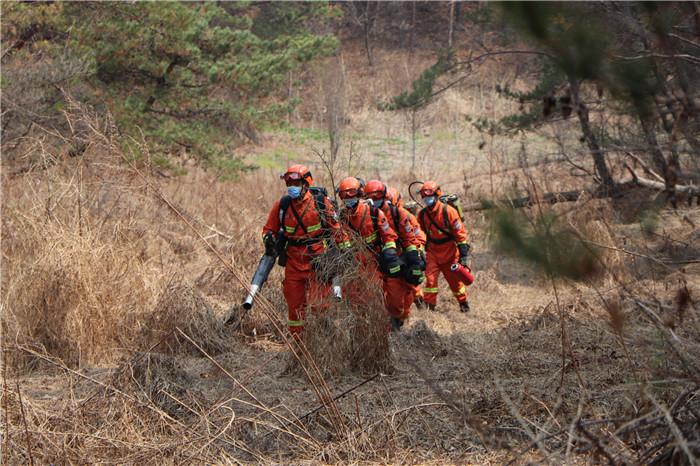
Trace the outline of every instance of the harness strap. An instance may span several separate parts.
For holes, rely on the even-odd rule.
[[[428,218],[431,224],[435,226],[440,232],[447,236],[447,238],[438,240],[431,238],[430,232],[430,228],[424,228],[425,233],[428,241],[432,242],[435,244],[443,244],[455,240],[454,236],[450,233],[441,228],[438,224],[426,209],[423,209],[420,214],[420,223],[424,225],[425,221],[421,217],[425,214]],[[448,222],[447,213],[444,206],[443,208],[443,216],[446,224]]]

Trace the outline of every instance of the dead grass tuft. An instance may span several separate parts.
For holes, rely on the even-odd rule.
[[[369,264],[376,259],[366,253],[363,246],[356,246],[345,258],[336,260],[352,260],[344,266],[317,264],[320,270],[341,270],[340,281],[344,296],[343,302],[337,303],[333,302],[331,297],[324,297],[319,303],[311,303],[312,312],[307,312],[303,337],[304,343],[324,376],[336,376],[348,371],[356,371],[363,374],[390,371],[393,366],[389,344],[389,319],[385,308],[381,279],[374,271],[372,266],[363,266],[358,263],[359,258]],[[287,370],[295,371],[295,361],[291,360]]]
[[[199,354],[192,344],[185,340],[176,329],[180,328],[208,353],[214,355],[227,351],[231,348],[232,339],[227,335],[222,316],[217,315],[213,307],[199,291],[178,279],[167,286],[160,296],[152,312],[145,316],[143,331],[143,336],[148,346],[161,342],[159,348],[167,354]]]
[[[144,402],[153,404],[163,411],[176,418],[181,418],[191,413],[187,408],[193,401],[201,397],[192,387],[195,381],[192,377],[173,356],[159,353],[148,353],[138,355],[132,362],[130,361],[119,367],[117,371],[120,375],[115,381],[115,387],[129,393],[134,393]]]
[[[88,229],[79,235],[53,224],[42,225],[28,221],[23,223],[24,235],[19,241],[26,254],[19,260],[6,262],[6,273],[14,277],[7,289],[7,311],[4,320],[6,335],[18,344],[44,348],[48,353],[61,359],[70,367],[80,367],[83,363],[112,362],[120,353],[114,349],[126,347],[130,342],[138,325],[137,317],[151,302],[153,285],[133,249],[102,241]],[[9,363],[19,369],[32,366],[32,358],[22,357]]]
[[[569,223],[585,246],[595,254],[597,263],[594,270],[598,272],[592,276],[607,279],[615,278],[624,279],[625,268],[623,255],[618,249],[614,236],[607,221],[615,218],[608,200],[593,200],[586,198],[582,198],[573,210],[569,212],[567,216]]]

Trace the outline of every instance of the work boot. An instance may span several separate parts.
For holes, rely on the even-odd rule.
[[[426,304],[424,298],[421,296],[417,296],[414,300],[414,304],[415,304],[417,309],[421,310],[425,309],[427,305]]]
[[[470,311],[470,307],[468,302],[466,301],[464,302],[460,302],[459,304],[460,312],[464,313],[468,313]]]
[[[432,304],[430,303],[428,304],[427,305],[429,310],[432,311],[436,311],[436,304]]]
[[[395,317],[391,317],[391,321],[392,331],[400,331],[403,325],[404,325],[404,321],[402,319]]]

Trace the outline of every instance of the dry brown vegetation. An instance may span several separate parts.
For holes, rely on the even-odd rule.
[[[526,217],[534,222],[543,215],[560,215],[574,238],[584,238],[600,263],[586,280],[549,279],[526,264],[492,250],[487,213],[470,213],[476,280],[470,290],[472,314],[459,314],[443,280],[439,312],[417,311],[402,333],[388,335],[379,306],[329,305],[329,310],[310,316],[305,346],[296,346],[283,333],[286,310],[280,289],[281,271],[275,269],[258,305],[235,326],[222,325],[246,291],[238,280],[250,278],[260,255],[259,230],[281,188],[272,168],[245,173],[237,181],[223,182],[196,167],[183,177],[163,177],[151,164],[145,145],[121,139],[108,121],[76,105],[66,117],[88,130],[86,151],[80,158],[54,152],[49,140],[28,140],[26,149],[38,163],[21,174],[3,173],[2,237],[3,464],[336,463],[529,463],[691,464],[700,458],[700,366],[700,259],[699,210],[654,208],[654,192],[638,191],[616,200],[583,199],[576,203],[526,209]],[[444,186],[472,198],[504,196],[521,189],[548,191],[582,184],[558,163],[517,170],[508,163],[509,143],[489,142],[488,150],[499,152],[490,166],[470,156],[420,165],[420,175],[445,179]],[[343,154],[337,169],[353,166],[403,187],[413,178],[402,165],[384,170],[366,146],[359,161]],[[320,185],[329,183],[322,164],[308,156]]]

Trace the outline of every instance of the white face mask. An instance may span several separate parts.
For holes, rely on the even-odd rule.
[[[436,196],[429,196],[424,198],[423,197],[423,201],[426,206],[430,208],[431,207],[435,204],[436,200]]]
[[[374,200],[374,199],[371,201],[373,206],[376,208],[381,208],[383,204],[384,200],[385,199]]]
[[[355,208],[359,202],[359,198],[355,197],[355,198],[344,199],[343,202],[346,208],[351,210]]]

